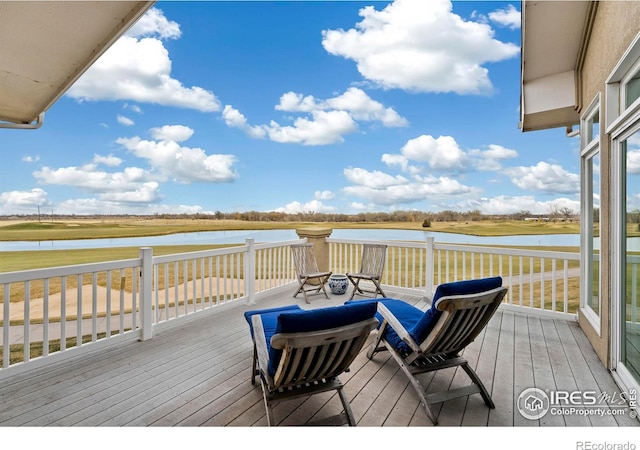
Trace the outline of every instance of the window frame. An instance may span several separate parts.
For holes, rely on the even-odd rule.
[[[581,302],[580,307],[584,316],[599,336],[601,336],[602,304],[602,264],[598,264],[598,308],[597,312],[592,308],[590,299],[593,295],[593,265],[594,243],[593,229],[594,189],[594,157],[600,157],[602,117],[600,113],[601,96],[599,92],[587,108],[580,121],[580,142],[581,150],[580,155],[581,165],[581,237]],[[589,139],[593,129],[593,119],[597,113],[599,117],[598,134]],[[598,195],[602,194],[602,178],[598,175]],[[599,205],[600,213],[601,215],[601,206]]]

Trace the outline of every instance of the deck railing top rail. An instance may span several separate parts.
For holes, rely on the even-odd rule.
[[[134,338],[149,339],[154,327],[165,326],[194,313],[215,312],[215,308],[239,302],[259,303],[261,292],[291,285],[291,295],[296,282],[289,245],[307,241],[303,239],[278,242],[256,243],[251,238],[242,244],[193,252],[155,256],[150,248],[141,248],[139,258],[32,270],[0,273],[0,340],[3,370],[13,365],[9,351],[21,345],[26,348],[35,342],[44,342],[42,353],[27,354],[23,361],[62,352],[73,346],[84,347],[83,340],[91,344],[117,339],[132,334]],[[429,298],[435,285],[446,281],[501,274],[509,288],[508,303],[532,311],[570,315],[579,304],[579,274],[574,271],[579,265],[579,253],[439,243],[430,238],[426,241],[384,241],[388,248],[382,284]],[[327,264],[334,273],[353,272],[360,264],[361,244],[372,241],[327,238],[321,243],[326,246]],[[59,350],[49,350],[55,340]]]

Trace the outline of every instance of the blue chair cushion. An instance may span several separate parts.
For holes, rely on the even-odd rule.
[[[415,342],[419,345],[424,341],[434,327],[442,312],[436,308],[437,300],[446,296],[472,294],[483,292],[502,286],[502,277],[491,277],[487,278],[447,283],[439,285],[434,295],[431,306],[427,311],[423,311],[403,301],[394,299],[350,300],[346,304],[371,302],[382,302],[400,322]],[[385,340],[401,354],[405,355],[411,352],[410,348],[397,334],[390,326],[385,333]],[[377,317],[382,324],[382,317],[378,312]]]
[[[281,350],[272,348],[270,342],[273,335],[280,333],[289,333],[308,332],[334,328],[352,324],[374,317],[377,310],[377,303],[356,305],[345,305],[308,310],[304,310],[296,306],[292,308],[278,308],[270,310],[263,310],[263,312],[246,312],[244,316],[260,313],[263,323],[269,356],[268,371],[271,376],[275,375],[282,354]],[[252,320],[249,316],[247,320]]]
[[[435,325],[442,312],[436,308],[437,302],[440,298],[448,296],[474,294],[497,288],[502,286],[502,277],[493,277],[440,284],[437,288],[433,298],[431,307],[415,325],[412,329],[407,329],[414,340],[419,345],[424,341]]]
[[[284,311],[302,310],[298,305],[289,305],[281,307],[257,310],[250,310],[245,312],[244,316],[250,327],[250,333],[253,340],[254,332],[252,322],[252,316],[259,314],[261,315],[263,326],[265,330],[265,333],[269,333],[269,338],[274,334],[277,322],[278,314]],[[267,340],[267,345],[269,345],[269,340]]]
[[[390,298],[378,298],[380,299],[363,300],[359,299],[346,301],[346,304],[361,303],[383,303],[400,322],[406,330],[412,329],[415,325],[423,316],[425,312],[414,306],[404,301]],[[384,338],[388,341],[390,345],[397,349],[401,354],[405,355],[411,351],[408,345],[401,339],[393,328],[387,327]],[[383,321],[383,316],[377,311],[376,316],[380,322],[379,327]]]

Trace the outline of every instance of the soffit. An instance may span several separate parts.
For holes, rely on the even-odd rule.
[[[31,124],[55,102],[91,65],[105,51],[155,3],[142,1],[0,1],[0,83],[0,121],[16,124]]]

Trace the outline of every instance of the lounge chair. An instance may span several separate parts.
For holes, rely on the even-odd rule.
[[[309,299],[309,295],[319,294],[323,293],[327,299],[329,298],[325,288],[325,284],[328,280],[332,273],[331,271],[321,271],[318,267],[313,248],[313,244],[308,243],[302,244],[293,244],[291,247],[294,265],[297,276],[298,288],[292,297],[297,297],[298,293],[302,293],[306,303],[310,303]]]
[[[328,307],[311,310],[304,310],[295,305],[280,308],[245,312],[245,317],[249,324],[254,346],[254,357],[251,380],[254,385],[256,375],[260,376],[268,425],[276,425],[273,409],[273,402],[311,395],[336,389],[344,409],[340,414],[307,425],[347,424],[354,427],[356,423],[349,402],[343,390],[343,385],[338,376],[349,369],[350,364],[361,350],[373,329],[379,324],[375,317],[376,305],[372,303]]]
[[[379,293],[382,297],[386,297],[380,285],[381,278],[385,263],[387,245],[381,244],[363,244],[363,249],[360,268],[360,271],[356,273],[346,273],[346,275],[354,287],[350,299],[353,299],[356,294],[361,295],[372,294],[375,299]],[[367,281],[373,284],[372,289],[366,289],[359,285],[363,281]]]
[[[371,360],[378,351],[388,350],[408,377],[431,421],[437,425],[437,418],[432,411],[432,405],[452,399],[479,393],[488,407],[495,408],[493,401],[482,382],[466,360],[460,355],[464,348],[472,342],[487,324],[501,303],[507,291],[507,287],[502,287],[502,277],[487,278],[447,283],[439,285],[434,295],[431,307],[425,312],[401,300],[389,299],[348,301],[347,304],[362,302],[378,302],[378,317],[381,323],[376,333],[376,337],[367,354]],[[426,387],[418,375],[451,367],[461,366],[472,381],[470,385],[442,392],[426,393]]]

